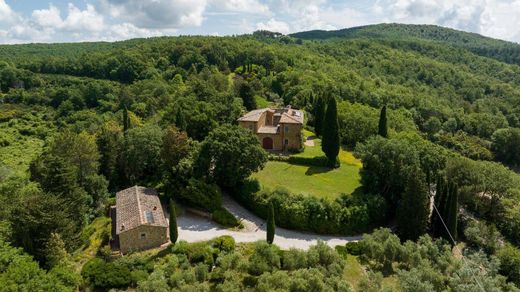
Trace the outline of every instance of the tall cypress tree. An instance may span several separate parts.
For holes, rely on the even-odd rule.
[[[441,236],[445,233],[445,228],[439,216],[444,216],[444,212],[446,201],[447,194],[446,189],[446,184],[445,180],[442,176],[438,176],[436,184],[436,193],[434,201],[435,206],[437,211],[434,210],[432,216],[432,229],[434,236]]]
[[[379,123],[378,134],[383,137],[386,138],[388,138],[388,134],[387,117],[386,110],[387,112],[386,106],[386,105],[382,107],[380,114]]]
[[[128,112],[126,105],[123,110],[123,129],[125,133],[126,133],[130,126],[130,122]]]
[[[267,226],[266,241],[270,244],[272,244],[274,240],[275,232],[275,224],[274,211],[274,207],[272,202],[270,202],[269,205],[269,211],[268,215]]]
[[[314,109],[314,124],[315,132],[317,136],[321,136],[324,119],[325,111],[325,102],[323,98],[324,97],[318,96],[315,100],[316,103]]]
[[[327,107],[326,113],[323,124],[322,136],[322,150],[326,155],[329,161],[330,167],[336,167],[338,153],[340,148],[339,127],[337,115],[337,110],[336,99],[332,97],[329,100]]]
[[[457,233],[457,229],[458,221],[457,223],[458,209],[458,189],[456,185],[452,184],[450,187],[450,193],[449,197],[448,204],[446,207],[446,216],[444,217],[447,222],[446,225],[454,240],[457,240],[458,235]],[[448,237],[449,239],[449,234]]]
[[[176,214],[174,201],[170,198],[169,205],[169,210],[170,214],[169,219],[169,229],[170,241],[174,244],[175,244],[178,238],[178,230],[176,218]]]
[[[429,207],[429,198],[424,175],[419,167],[414,167],[408,172],[405,190],[402,196],[402,199],[397,210],[398,232],[403,240],[415,240],[425,233],[426,233],[428,225]]]

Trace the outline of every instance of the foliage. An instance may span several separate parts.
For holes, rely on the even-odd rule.
[[[267,159],[267,154],[261,147],[257,139],[249,130],[235,126],[226,125],[218,128],[211,132],[202,143],[198,163],[198,172],[209,180],[227,188],[235,186],[256,171],[262,169]]]
[[[416,240],[427,231],[429,215],[430,205],[429,193],[426,187],[425,178],[418,167],[407,169],[407,177],[403,194],[397,210],[397,214],[398,232],[402,240]]]
[[[323,132],[323,126],[325,122],[324,121],[326,110],[326,106],[325,101],[323,97],[319,96],[315,101],[314,110],[314,115],[313,119],[314,123],[314,129],[316,133],[317,136],[321,136]]]
[[[497,159],[502,162],[508,165],[516,166],[520,166],[520,155],[518,149],[520,149],[520,129],[516,128],[507,128],[505,129],[500,129],[494,132],[491,138],[492,142],[492,149],[495,154]]]
[[[174,244],[175,244],[178,238],[177,215],[176,217],[175,202],[171,199],[170,198],[169,205],[169,233],[170,241]]]
[[[224,226],[229,227],[239,227],[241,223],[240,223],[238,219],[226,209],[222,207],[220,207],[212,212],[212,219],[218,223]]]
[[[268,207],[267,226],[266,235],[266,239],[267,243],[272,244],[274,240],[275,234],[275,218],[274,207],[272,202],[270,202]]]
[[[222,201],[220,188],[214,183],[207,183],[201,180],[191,178],[188,182],[187,186],[180,192],[176,196],[178,200],[183,202],[190,206],[202,209],[206,211],[213,212],[218,209],[221,205],[221,201]]]
[[[386,112],[387,110],[386,105],[382,107],[380,114],[378,128],[378,133],[381,137],[386,138],[388,138],[388,133],[387,116]]]
[[[98,258],[93,258],[86,263],[83,267],[81,273],[83,278],[95,288],[118,288],[127,287],[130,283],[130,271],[127,267],[113,263],[105,263],[102,259]]]
[[[294,194],[282,188],[277,188],[273,190],[261,190],[257,181],[251,180],[245,182],[240,188],[232,192],[233,196],[251,211],[263,218],[268,218],[269,202],[272,202],[275,210],[277,226],[286,228],[310,231],[327,234],[356,234],[364,231],[384,221],[386,210],[386,205],[383,198],[377,195],[363,194],[342,195],[334,201],[308,196]]]
[[[335,98],[329,98],[326,111],[325,116],[323,120],[322,133],[322,149],[329,161],[329,167],[337,167],[338,161],[338,156],[340,148],[340,139],[338,129],[339,128],[337,114],[337,107]]]
[[[2,289],[14,291],[24,290],[29,291],[75,291],[79,283],[75,273],[67,267],[56,267],[50,271],[46,271],[40,268],[37,262],[34,261],[31,256],[24,253],[22,249],[12,247],[3,241],[0,241],[0,283],[2,283]],[[69,277],[64,277],[67,273]]]

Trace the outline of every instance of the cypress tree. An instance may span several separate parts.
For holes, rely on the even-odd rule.
[[[322,139],[322,150],[326,155],[329,161],[331,167],[336,167],[337,159],[339,152],[340,147],[339,128],[337,113],[336,99],[332,97],[333,98],[329,98],[325,117],[323,122]]]
[[[123,110],[123,129],[125,133],[126,133],[129,128],[130,124],[129,119],[127,107],[125,106]]]
[[[178,238],[178,230],[176,218],[176,214],[174,201],[170,198],[170,204],[169,209],[170,207],[169,213],[170,211],[169,224],[169,229],[170,241],[174,244],[175,244]]]
[[[274,211],[274,207],[272,202],[270,202],[269,205],[269,210],[267,224],[267,228],[266,241],[270,244],[272,244],[274,240],[275,232],[275,224]]]
[[[397,210],[398,232],[403,240],[415,240],[425,233],[426,233],[428,225],[429,209],[429,196],[428,194],[424,175],[419,167],[415,167],[408,173],[405,190],[402,196],[402,199]]]
[[[323,97],[319,96],[316,99],[316,103],[314,109],[314,124],[315,132],[317,136],[321,136],[322,132],[323,123],[325,112],[325,103]]]
[[[432,213],[432,229],[434,236],[440,236],[444,233],[445,229],[441,220],[439,216],[444,216],[444,208],[447,195],[445,185],[445,181],[443,177],[439,176],[436,183],[436,193],[434,201],[435,206],[437,210]],[[438,215],[437,211],[439,212]]]
[[[250,83],[246,81],[242,82],[239,88],[239,95],[243,101],[243,103],[247,110],[250,111],[256,109],[257,107],[255,96],[255,93],[253,88]]]
[[[380,114],[379,123],[378,134],[383,137],[386,138],[388,138],[388,131],[387,120],[386,109],[386,105],[382,107]]]
[[[454,240],[457,240],[457,229],[458,221],[457,223],[458,209],[458,189],[453,183],[450,188],[450,192],[448,204],[446,207],[446,216],[444,217],[447,222],[446,223],[448,229],[452,236]],[[446,236],[449,237],[449,235]]]
[[[179,108],[176,112],[175,119],[174,123],[177,128],[183,131],[185,131],[187,126],[186,123],[186,119],[185,121],[184,115],[180,109]]]

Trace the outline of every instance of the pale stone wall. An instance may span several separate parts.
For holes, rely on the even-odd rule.
[[[271,150],[280,151],[281,151],[283,146],[282,141],[282,136],[279,134],[262,134],[258,133],[257,136],[261,146],[262,145],[263,147],[263,139],[266,137],[270,137],[273,141],[273,149]]]
[[[302,125],[296,124],[282,124],[284,125],[281,125],[280,133],[281,131],[283,137],[283,141],[288,140],[288,143],[285,150],[296,149],[300,149],[302,145],[300,144],[302,143],[301,136]],[[287,133],[286,131],[286,126],[288,129]]]
[[[239,123],[239,127],[240,126],[247,129],[252,129],[250,128],[252,125],[253,129],[253,132],[256,133],[258,129],[257,123],[256,122],[240,121]]]
[[[142,225],[133,229],[123,232],[119,234],[120,248],[121,253],[125,254],[132,251],[136,251],[149,249],[158,247],[165,243],[169,241],[168,234],[168,227]],[[141,234],[145,234],[144,238],[141,237]]]
[[[263,112],[260,117],[257,123],[255,132],[262,126],[266,125],[266,112]]]

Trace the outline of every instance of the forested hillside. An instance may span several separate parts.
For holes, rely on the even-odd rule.
[[[390,41],[395,40],[407,40],[409,41],[424,40],[467,49],[476,54],[496,59],[511,64],[520,64],[520,49],[517,44],[501,40],[486,37],[473,33],[469,33],[432,25],[414,25],[392,24],[379,24],[345,29],[334,31],[323,31],[319,30],[296,33],[291,36],[304,39],[321,39],[321,40],[334,38],[353,39],[365,38],[368,39],[377,39]]]
[[[393,24],[363,27],[333,32],[312,31],[286,36],[265,32],[229,37],[182,36],[131,40],[114,43],[43,44],[0,46],[0,281],[13,290],[60,290],[126,288],[142,291],[193,290],[237,291],[278,289],[296,291],[342,290],[373,291],[387,287],[410,291],[474,290],[484,284],[486,291],[514,291],[520,283],[520,174],[520,45],[437,27]],[[301,230],[352,236],[382,226],[396,230],[378,229],[358,243],[338,247],[336,251],[320,244],[307,251],[281,251],[275,246],[262,243],[240,245],[227,238],[196,244],[179,243],[165,252],[140,254],[116,259],[111,256],[108,208],[114,201],[114,192],[136,184],[157,188],[164,202],[176,202],[229,218],[221,204],[224,191],[264,218],[273,211],[277,224]],[[237,127],[237,119],[248,110],[273,105],[288,105],[305,111],[307,130],[319,132],[328,126],[322,116],[326,108],[337,108],[338,133],[342,149],[353,151],[363,166],[359,174],[361,186],[352,194],[337,195],[338,199],[310,198],[281,189],[259,191],[257,182],[251,177],[271,159],[248,130]],[[439,213],[430,214],[430,194],[434,194]],[[213,215],[225,225],[237,226],[236,222]],[[448,220],[446,230],[440,223],[440,216]],[[353,280],[353,270],[360,272]]]

